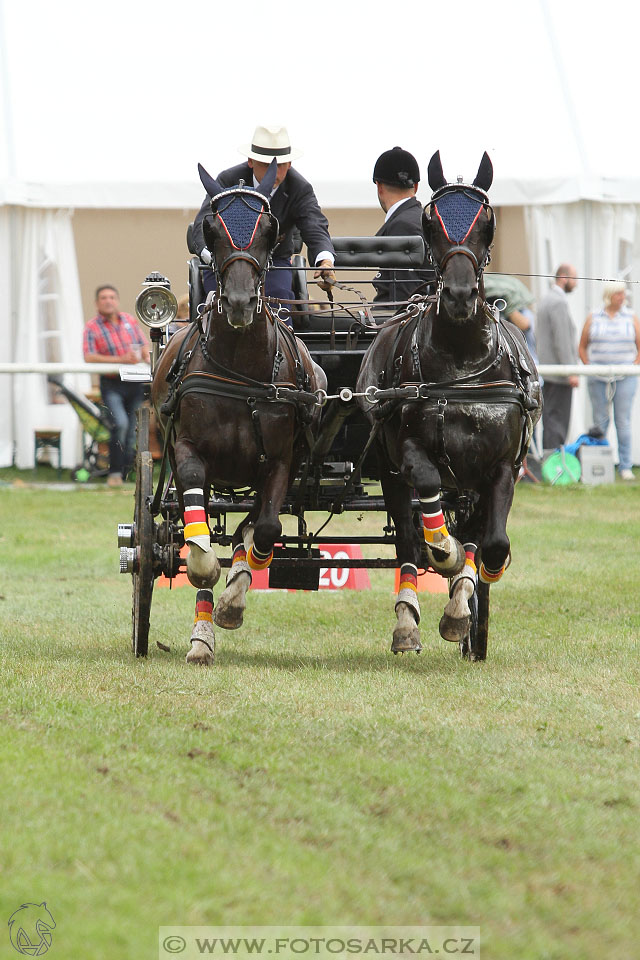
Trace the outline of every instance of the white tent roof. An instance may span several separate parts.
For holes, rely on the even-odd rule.
[[[0,184],[0,204],[40,208],[194,209],[201,205],[203,194],[202,188],[196,180],[179,182],[132,182],[30,183],[11,181]],[[612,203],[640,203],[640,178],[568,177],[528,180],[515,178],[495,180],[490,192],[492,202],[497,206],[520,206],[573,203],[582,200]],[[328,209],[339,208],[378,208],[377,197],[369,182],[325,181],[321,179],[314,182],[314,188],[322,206]],[[424,201],[428,199],[429,189],[425,184],[418,196]]]
[[[195,207],[201,199],[195,166],[199,160],[214,172],[239,160],[237,145],[248,140],[257,122],[286,122],[293,141],[305,151],[297,166],[313,183],[323,206],[376,206],[370,173],[377,154],[397,143],[414,152],[425,172],[430,154],[440,148],[446,176],[472,178],[484,148],[491,154],[497,179],[491,196],[496,204],[569,202],[581,198],[635,201],[640,194],[633,115],[640,9],[621,0],[568,0],[551,6],[550,0],[533,0],[524,7],[509,0],[456,0],[454,18],[441,3],[418,3],[398,13],[381,0],[366,4],[327,0],[318,8],[284,0],[271,8],[256,0],[244,0],[241,17],[237,7],[194,0],[185,8],[166,0],[113,0],[106,6],[73,1],[0,0],[0,88],[0,202],[34,206]]]

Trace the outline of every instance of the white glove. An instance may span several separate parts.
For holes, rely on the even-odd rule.
[[[207,247],[203,247],[200,253],[200,257],[201,261],[208,265],[212,264],[212,255]]]

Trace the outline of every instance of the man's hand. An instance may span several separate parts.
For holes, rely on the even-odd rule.
[[[577,388],[579,384],[579,378],[577,375],[573,375],[568,377],[568,382],[570,387],[575,388]]]
[[[135,348],[130,350],[125,354],[114,358],[117,362],[123,365],[127,365],[136,364],[140,362],[142,358],[141,348],[135,349]]]
[[[327,259],[321,261],[317,264],[317,268],[314,274],[314,279],[322,278],[317,285],[324,291],[329,291],[332,286],[336,282],[336,278],[332,262]]]

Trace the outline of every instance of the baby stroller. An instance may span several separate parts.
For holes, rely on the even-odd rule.
[[[49,375],[48,380],[58,388],[72,406],[81,422],[83,430],[83,461],[72,473],[72,478],[78,482],[85,482],[95,478],[106,477],[109,471],[109,461],[108,450],[102,453],[99,446],[109,443],[111,432],[111,420],[107,409],[102,405],[97,404],[66,386],[60,377]]]

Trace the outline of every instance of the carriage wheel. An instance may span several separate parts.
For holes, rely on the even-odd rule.
[[[469,635],[459,644],[462,657],[475,661],[486,660],[487,650],[489,619],[489,595],[490,585],[478,580],[476,589],[469,602],[471,618]]]
[[[149,408],[146,403],[138,410],[137,433],[136,480],[134,523],[135,534],[134,545],[137,549],[138,559],[137,569],[133,574],[132,623],[132,650],[137,657],[146,656],[148,651],[149,621],[154,581],[153,560],[154,525],[152,516],[147,507],[148,501],[153,495],[153,461],[149,448]]]

